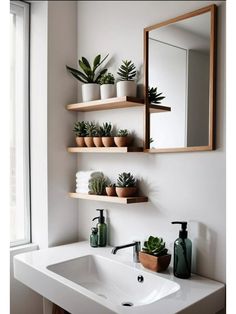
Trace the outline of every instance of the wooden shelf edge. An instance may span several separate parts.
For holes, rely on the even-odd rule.
[[[142,106],[144,105],[144,99],[131,97],[123,96],[125,97],[117,97],[101,100],[96,100],[88,102],[84,102],[66,105],[66,109],[70,111],[83,111],[81,112],[102,110],[115,109],[131,107]]]
[[[122,198],[116,196],[98,195],[93,195],[81,193],[76,193],[72,192],[68,194],[70,195],[69,196],[73,198],[88,200],[99,201],[114,203],[125,204],[132,204],[137,203],[148,202],[148,197],[144,196],[136,196],[132,197]]]
[[[150,110],[149,108],[150,113],[154,113],[165,112],[171,111],[171,107],[167,106],[157,105],[151,105],[149,106]]]
[[[68,152],[73,153],[125,153],[138,152],[142,152],[145,150],[141,147],[68,147],[67,150]]]

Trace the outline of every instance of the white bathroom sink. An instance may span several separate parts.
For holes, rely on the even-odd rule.
[[[180,289],[179,284],[164,278],[150,274],[106,258],[96,255],[87,255],[78,258],[55,264],[47,267],[49,270],[74,282],[93,292],[97,295],[119,306],[140,306],[154,302],[171,294]]]

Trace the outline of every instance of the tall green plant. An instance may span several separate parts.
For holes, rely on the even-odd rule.
[[[93,66],[91,66],[88,60],[84,57],[81,58],[78,62],[82,72],[76,69],[70,67],[66,65],[67,70],[78,80],[83,83],[99,83],[102,75],[104,75],[107,71],[107,69],[103,69],[99,71],[98,72],[98,67],[105,61],[109,54],[105,55],[107,56],[101,60],[101,56],[100,54],[95,57],[95,58],[93,62]]]
[[[117,74],[119,75],[119,79],[121,80],[130,81],[134,80],[136,75],[136,68],[134,64],[131,60],[122,60],[123,64],[119,67]]]

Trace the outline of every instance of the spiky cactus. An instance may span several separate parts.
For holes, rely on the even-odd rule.
[[[102,195],[106,194],[105,193],[105,190],[106,186],[110,183],[109,179],[106,177],[105,177],[103,173],[101,173],[93,177],[89,180],[89,184],[88,186],[89,190],[89,194]]]
[[[136,185],[136,181],[133,175],[130,174],[132,173],[126,173],[124,172],[118,175],[117,183],[117,187],[135,187]]]

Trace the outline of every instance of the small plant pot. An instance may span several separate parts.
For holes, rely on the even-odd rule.
[[[104,84],[100,86],[100,89],[101,99],[106,99],[110,98],[115,97],[116,92],[115,85],[113,84]]]
[[[169,254],[157,257],[158,256],[154,256],[141,251],[140,253],[139,251],[139,258],[140,262],[144,267],[153,271],[158,272],[165,271],[168,267],[170,263],[171,259],[171,255]]]
[[[93,141],[93,137],[84,137],[84,140],[87,147],[94,147],[95,146]]]
[[[116,193],[118,196],[119,197],[129,197],[134,196],[137,190],[137,187],[116,187],[115,190],[116,188]]]
[[[93,137],[93,141],[95,146],[98,147],[103,147],[102,138],[100,137]]]
[[[85,144],[84,137],[78,137],[77,135],[76,140],[76,142],[78,147],[85,147],[86,145]]]
[[[130,141],[128,136],[122,136],[124,137],[119,136],[121,137],[114,137],[114,141],[117,147],[125,147],[129,146]]]
[[[110,147],[114,146],[114,137],[102,137],[102,142],[105,147]]]
[[[106,187],[106,194],[109,196],[116,196],[116,188],[114,187]]]
[[[100,99],[100,85],[95,83],[87,83],[82,85],[82,96],[83,102],[86,102]]]
[[[121,97],[125,96],[136,97],[137,86],[135,81],[119,81],[116,86],[117,88],[117,97]]]

